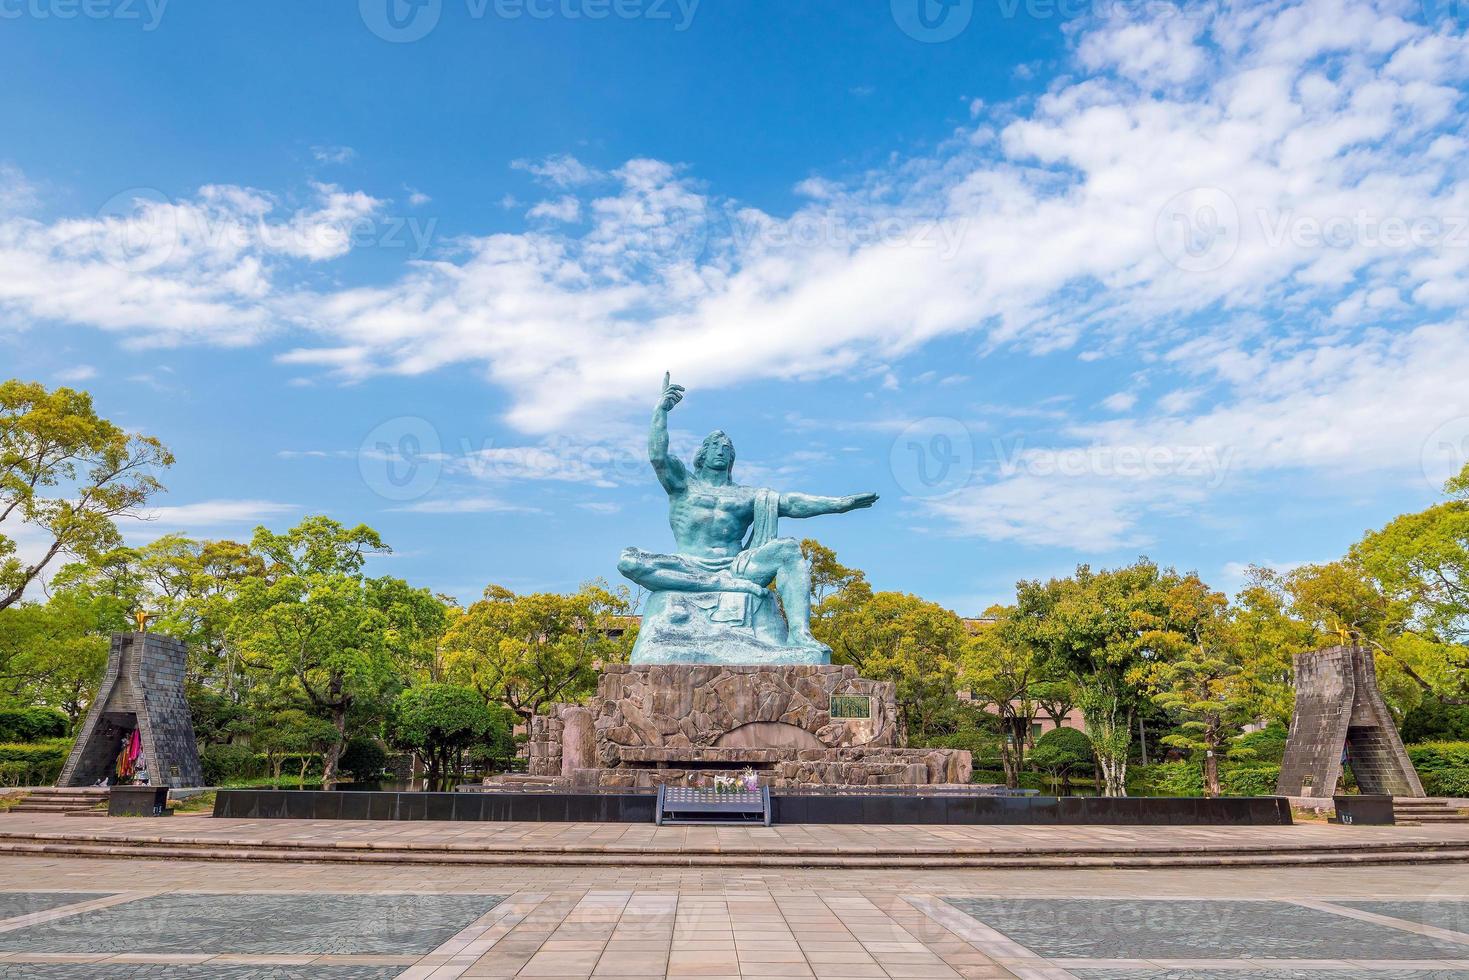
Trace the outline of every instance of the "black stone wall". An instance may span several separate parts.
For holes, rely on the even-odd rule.
[[[894,794],[772,795],[773,820],[778,823],[1121,825],[1290,825],[1289,801],[1275,797],[1233,798],[1083,798],[910,795]],[[213,813],[215,817],[252,818],[652,823],[657,797],[650,793],[428,793],[223,790],[218,793]]]

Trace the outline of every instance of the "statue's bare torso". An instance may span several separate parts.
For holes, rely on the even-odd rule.
[[[669,521],[679,553],[712,558],[732,557],[739,552],[750,531],[754,518],[755,489],[739,485],[717,486],[701,483],[695,478],[682,491],[669,493]]]

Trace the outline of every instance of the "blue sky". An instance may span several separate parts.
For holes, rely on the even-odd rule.
[[[9,375],[88,387],[109,417],[162,438],[178,455],[161,508],[129,535],[240,536],[317,512],[377,526],[397,552],[374,567],[470,600],[491,581],[520,590],[563,589],[614,573],[619,549],[669,545],[663,500],[641,456],[647,418],[665,369],[690,389],[672,424],[684,452],[716,425],[733,436],[744,481],[818,492],[879,491],[876,509],[784,527],[825,541],[884,588],[917,592],[969,614],[1010,596],[1014,581],[1149,555],[1233,590],[1245,565],[1328,560],[1397,513],[1426,506],[1469,448],[1469,148],[1462,135],[1469,66],[1462,6],[1353,0],[1184,5],[1036,0],[740,0],[408,0],[230,5],[184,0],[0,0],[0,351]]]

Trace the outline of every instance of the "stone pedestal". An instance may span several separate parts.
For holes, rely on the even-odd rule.
[[[585,706],[562,706],[532,721],[529,779],[566,787],[684,785],[707,783],[712,777],[754,769],[764,783],[775,787],[806,786],[926,785],[969,782],[970,753],[952,749],[908,749],[899,747],[894,684],[860,678],[854,667],[827,665],[743,666],[674,665],[612,665],[599,677],[598,694]]]

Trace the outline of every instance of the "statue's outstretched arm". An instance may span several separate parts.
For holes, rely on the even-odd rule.
[[[674,493],[683,491],[687,484],[687,471],[681,460],[669,453],[668,412],[683,399],[684,387],[670,383],[670,375],[665,373],[662,392],[653,416],[649,439],[649,458],[656,475],[667,492]]]
[[[862,493],[838,497],[831,497],[792,492],[781,494],[779,500],[779,515],[783,517],[803,518],[848,512],[852,510],[870,507],[879,499],[876,493]]]

